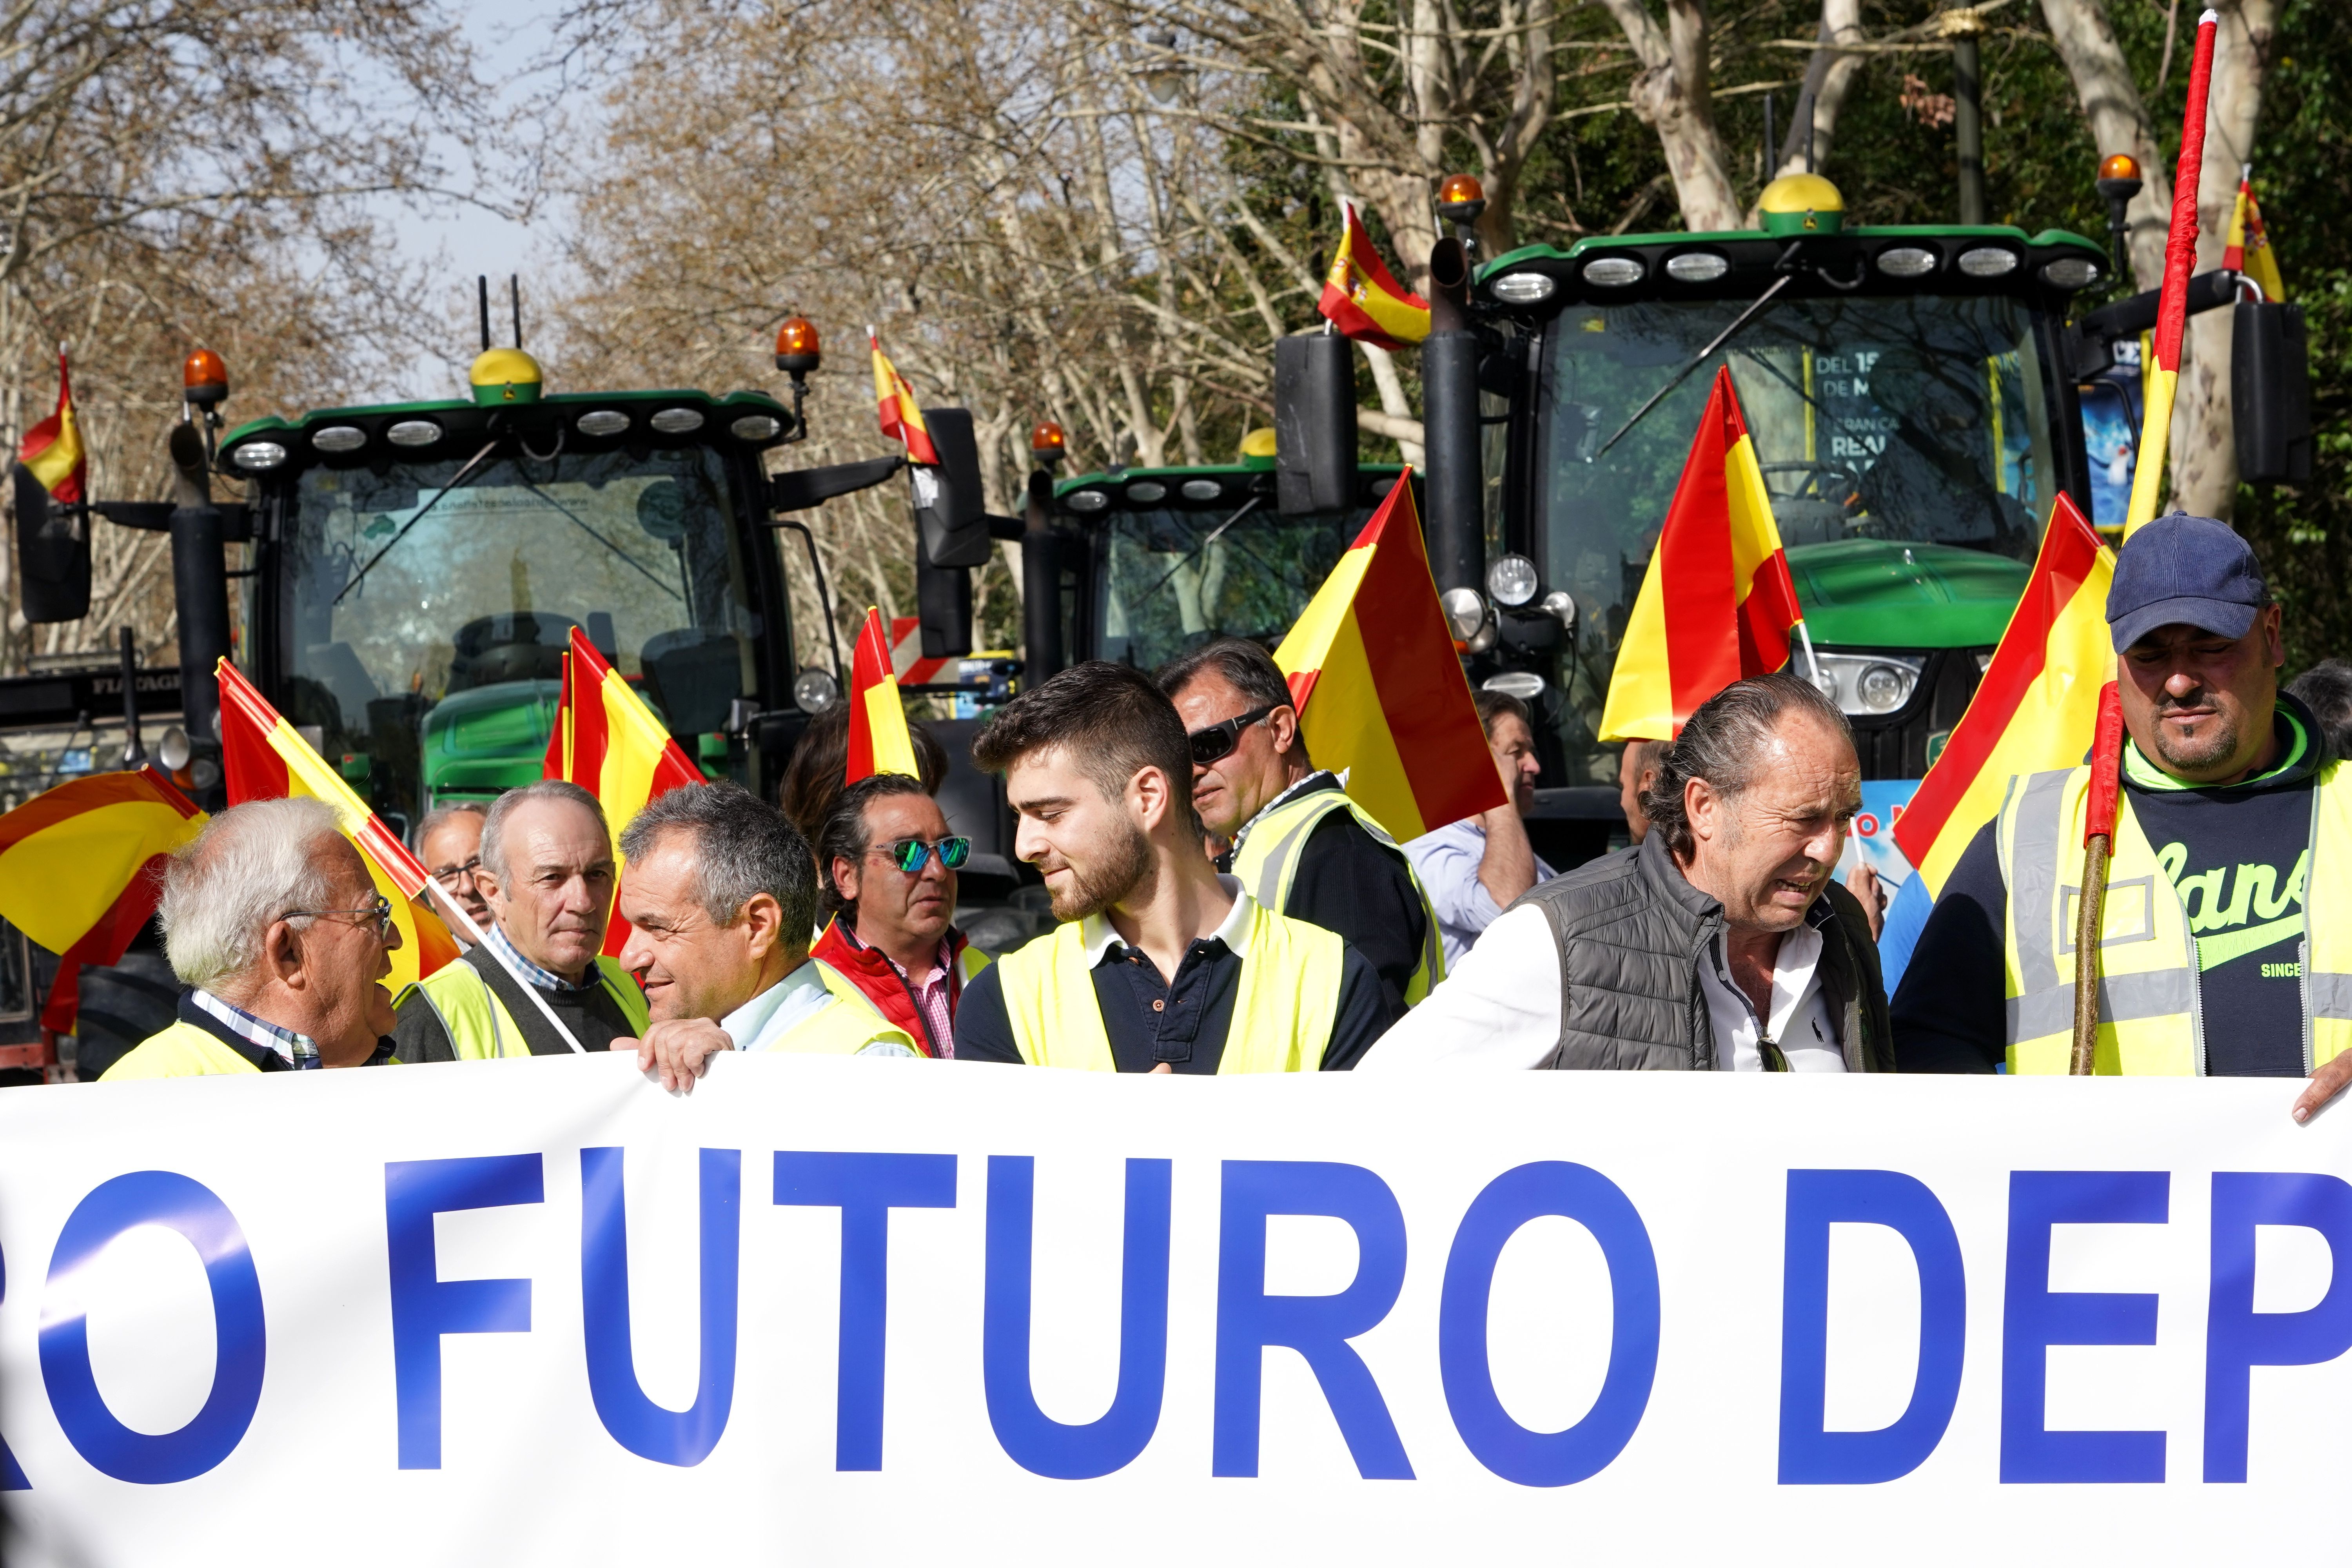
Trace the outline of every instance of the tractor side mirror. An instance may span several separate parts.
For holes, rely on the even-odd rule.
[[[21,607],[28,624],[69,622],[82,619],[89,612],[93,573],[88,507],[53,505],[51,495],[31,471],[20,463],[13,468]]]
[[[2231,375],[2236,444],[2241,479],[2254,483],[2303,482],[2310,479],[2313,451],[2306,326],[2301,304],[2242,301],[2234,306]]]
[[[1345,510],[1354,504],[1358,439],[1352,350],[1349,340],[1333,333],[1283,337],[1276,342],[1274,395],[1276,445],[1276,500],[1278,511],[1285,515]]]
[[[922,415],[941,463],[936,467],[910,465],[920,552],[933,567],[971,568],[986,564],[991,548],[976,439],[971,411],[961,407],[925,409]]]

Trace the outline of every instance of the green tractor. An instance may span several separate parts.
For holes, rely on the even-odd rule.
[[[177,500],[160,503],[95,502],[72,517],[28,514],[19,483],[20,539],[62,541],[24,580],[27,619],[62,622],[88,614],[89,514],[171,535],[180,653],[174,724],[162,738],[161,758],[205,805],[224,804],[215,661],[226,655],[396,831],[407,835],[438,804],[483,799],[541,775],[568,638],[578,629],[645,698],[703,771],[769,795],[809,718],[840,697],[842,667],[830,626],[806,635],[809,660],[796,659],[790,580],[805,570],[826,605],[831,602],[800,514],[830,498],[884,482],[906,467],[900,458],[775,472],[772,454],[803,437],[804,378],[821,363],[814,329],[794,317],[779,337],[777,363],[793,385],[789,403],[758,391],[548,392],[537,363],[518,347],[490,348],[486,286],[481,353],[465,399],[363,405],[257,419],[222,431],[226,370],[209,351],[190,356],[186,392],[193,416],[172,434]],[[917,545],[928,605],[951,622],[960,593],[966,644],[932,654],[969,652],[970,565],[990,546],[969,413],[946,407],[925,412],[947,462],[916,487]],[[89,1006],[120,976],[86,975],[84,1018],[108,1021],[79,1042],[85,1077],[168,1016],[172,993],[158,952],[135,951],[125,963],[132,994]],[[41,699],[34,682],[0,682],[0,713]],[[242,480],[245,500],[215,500],[215,479]]]

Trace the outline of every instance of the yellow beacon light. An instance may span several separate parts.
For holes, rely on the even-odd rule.
[[[1764,231],[1774,237],[1790,238],[1815,234],[1835,234],[1842,230],[1845,211],[1842,195],[1831,182],[1817,174],[1799,173],[1776,178],[1765,187],[1759,203]]]
[[[473,363],[468,375],[475,404],[488,405],[534,404],[541,398],[543,375],[541,366],[532,356],[519,348],[492,348],[482,353]]]

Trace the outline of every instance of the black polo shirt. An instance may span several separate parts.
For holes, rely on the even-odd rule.
[[[1121,942],[1097,917],[1087,927],[1101,943],[1091,973],[1116,1067],[1120,1072],[1147,1072],[1164,1062],[1177,1074],[1215,1074],[1231,1026],[1244,960],[1225,941],[1228,931],[1235,933],[1252,905],[1243,897],[1220,931],[1190,942],[1172,981],[1165,981],[1148,955]],[[1379,974],[1351,945],[1345,952],[1338,1016],[1320,1064],[1323,1070],[1350,1069],[1389,1026]],[[1001,966],[992,965],[966,984],[956,1017],[956,1058],[1017,1064],[1022,1060],[1001,988]]]

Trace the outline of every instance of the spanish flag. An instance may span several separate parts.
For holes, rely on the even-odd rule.
[[[1430,309],[1424,300],[1399,283],[1385,266],[1359,219],[1351,202],[1344,205],[1344,232],[1327,277],[1318,310],[1346,337],[1392,351],[1423,342],[1431,331]]]
[[[1286,676],[1309,753],[1318,766],[1344,774],[1346,792],[1400,843],[1507,803],[1430,572],[1408,468],[1328,577],[1276,653],[1276,662]]]
[[[880,429],[884,434],[898,438],[905,445],[909,462],[935,466],[940,463],[912,389],[880,349],[875,329],[870,324],[868,329]]]
[[[2116,557],[2063,490],[2054,505],[2031,577],[1969,708],[1893,827],[1895,840],[1935,895],[1976,833],[1998,814],[2013,775],[2078,765],[2091,744],[2101,689],[2116,677],[2116,662],[2105,610]]]
[[[2144,374],[2142,434],[2124,528],[2125,538],[2155,517],[2162,485],[2187,314],[2187,293],[2195,266],[2199,227],[2198,203],[2211,68],[2218,21],[2216,12],[2207,10],[2199,24],[2188,88],[2158,311]]]
[[[880,773],[919,777],[887,638],[877,608],[871,607],[856,644],[853,658],[845,783],[852,783]]]
[[[66,352],[59,347],[59,391],[53,415],[29,428],[19,446],[19,460],[58,504],[73,505],[86,499],[87,457],[70,393],[69,372]]]
[[[1606,698],[1600,740],[1672,740],[1696,708],[1736,680],[1778,670],[1790,660],[1790,632],[1801,624],[1801,614],[1752,440],[1746,428],[1729,369],[1720,369],[1627,625]]]
[[[604,807],[618,865],[618,839],[622,830],[651,799],[677,788],[708,782],[635,689],[607,662],[579,626],[573,626],[566,653],[560,703],[541,776],[567,780],[594,794]],[[617,892],[604,946],[604,956],[618,957],[631,930],[617,910]]]
[[[2252,279],[2262,290],[2264,300],[2273,303],[2284,300],[2283,279],[2247,174],[2242,174],[2221,266]]]
[[[116,963],[158,907],[165,859],[198,832],[208,818],[165,777],[152,768],[89,775],[55,787],[0,817],[0,917],[62,960],[43,1013],[42,1026],[61,1034],[75,1030],[80,967]]]
[[[393,971],[384,983],[393,994],[456,959],[459,950],[439,914],[430,907],[425,890],[431,879],[424,866],[295,729],[260,694],[225,657],[217,662],[225,770],[230,804],[306,795],[324,802],[336,813],[344,837],[358,849],[378,891],[391,902],[403,943],[391,956]]]

